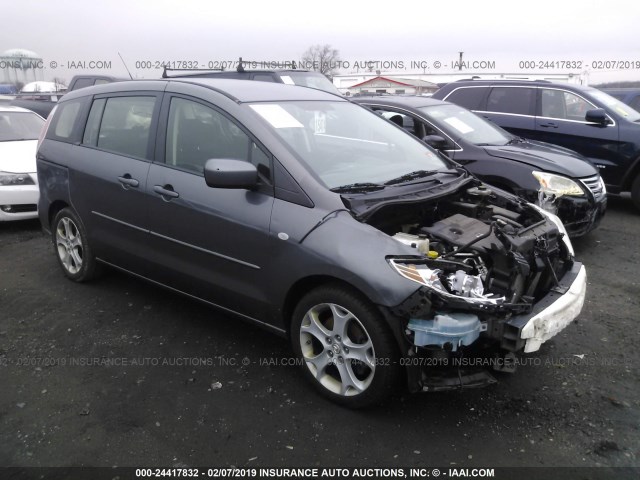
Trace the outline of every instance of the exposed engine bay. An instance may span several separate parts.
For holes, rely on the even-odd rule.
[[[389,313],[399,325],[408,371],[410,387],[427,391],[483,386],[496,381],[486,367],[505,372],[515,372],[517,351],[534,352],[568,325],[580,314],[586,294],[586,272],[582,264],[574,260],[573,248],[561,219],[522,198],[490,187],[471,177],[458,182],[445,183],[439,179],[432,180],[433,187],[418,190],[378,191],[364,195],[342,195],[343,201],[357,219],[374,227],[405,246],[385,257],[390,267],[399,275],[416,284],[417,290],[398,305],[389,309]],[[467,363],[470,359],[481,360],[481,365]]]
[[[532,312],[533,305],[553,290],[560,294],[568,290],[559,281],[573,265],[573,253],[569,242],[564,241],[562,229],[535,207],[514,197],[494,193],[488,186],[479,185],[423,203],[386,205],[366,221],[416,251],[414,256],[388,258],[389,263],[401,275],[423,286],[415,295],[397,309],[395,313],[408,320],[407,333],[416,347],[436,347],[453,353],[481,338],[498,342],[504,351],[515,351],[524,347],[518,332],[508,333],[507,319]]]
[[[557,226],[531,206],[494,195],[491,189],[482,186],[465,189],[461,194],[427,203],[421,208],[414,205],[393,205],[376,213],[367,221],[399,241],[416,249],[416,257],[391,259],[392,264],[404,276],[434,289],[433,300],[451,301],[454,296],[459,299],[456,304],[467,308],[477,305],[482,310],[502,310],[488,306],[508,305],[518,311],[525,311],[552,288],[570,265],[572,258]]]

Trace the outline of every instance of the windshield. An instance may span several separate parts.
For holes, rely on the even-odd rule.
[[[634,122],[640,120],[640,113],[638,112],[630,106],[626,104],[606,93],[599,90],[594,89],[588,91],[592,96],[601,102],[610,109],[615,111],[617,114],[630,121]]]
[[[420,108],[426,117],[436,125],[444,130],[455,140],[462,138],[468,142],[477,145],[505,145],[514,137],[504,130],[488,121],[481,118],[472,112],[462,107],[451,104],[444,104],[425,107]]]
[[[36,140],[38,139],[41,130],[45,122],[43,119],[34,113],[28,112],[12,112],[0,111],[0,141]]]
[[[322,90],[334,94],[341,95],[339,91],[328,78],[321,74],[316,72],[284,72],[280,73],[280,77],[284,83],[292,84]]]
[[[251,104],[251,108],[262,117],[273,130],[285,143],[324,183],[330,189],[341,186],[359,183],[382,183],[406,174],[420,170],[430,171],[450,168],[448,164],[433,150],[374,113],[348,102],[293,101],[287,102]]]

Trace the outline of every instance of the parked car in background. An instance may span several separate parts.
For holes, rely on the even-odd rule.
[[[123,79],[117,77],[102,75],[77,75],[72,78],[68,87],[59,92],[33,92],[26,94],[19,94],[9,102],[10,105],[28,109],[36,113],[46,119],[61,97],[68,92],[90,86],[122,81]]]
[[[289,84],[317,89],[338,95],[342,95],[335,85],[325,76],[318,72],[292,68],[288,69],[262,69],[250,68],[253,66],[261,66],[260,62],[243,61],[241,57],[235,70],[207,70],[203,71],[195,70],[185,70],[164,68],[162,78],[178,78],[182,77],[232,79],[249,80]]]
[[[39,193],[37,181],[36,166],[36,153],[37,141],[45,122],[43,118],[28,110],[17,107],[0,105],[0,221],[6,221],[33,218],[37,218],[37,206]]]
[[[46,119],[50,113],[57,104],[58,99],[62,97],[62,93],[58,94],[42,94],[38,95],[32,94],[20,94],[8,102],[9,105],[26,109],[31,111]]]
[[[634,204],[640,210],[640,113],[613,97],[597,89],[578,85],[536,81],[469,80],[449,83],[433,94],[434,98],[458,104],[475,112],[518,136],[563,146],[584,155],[598,167],[609,193],[617,194],[630,191]]]
[[[630,106],[636,111],[640,111],[640,88],[601,88],[600,90]]]
[[[585,298],[586,274],[558,217],[513,195],[489,187],[439,153],[372,112],[338,96],[314,89],[260,82],[190,78],[114,83],[67,93],[48,122],[37,156],[41,192],[39,213],[43,227],[50,232],[55,253],[64,274],[73,281],[86,281],[97,275],[99,265],[109,265],[210,304],[290,338],[305,375],[319,391],[336,402],[356,407],[380,402],[406,382],[412,392],[482,386],[496,381],[485,368],[449,364],[445,371],[428,367],[479,354],[499,357],[514,368],[514,352],[533,352],[578,316]]]
[[[73,77],[69,83],[67,91],[68,92],[91,86],[99,85],[126,80],[123,78],[105,75],[89,75],[85,74],[83,75],[77,75]]]
[[[409,133],[447,154],[451,158],[483,181],[527,199],[558,215],[564,223],[569,235],[575,237],[583,235],[597,227],[606,210],[606,190],[597,169],[581,155],[560,147],[517,137],[466,109],[457,105],[422,96],[375,96],[352,99],[356,103],[367,106],[397,124]]]
[[[14,84],[0,84],[0,95],[13,95],[17,93],[17,90]]]

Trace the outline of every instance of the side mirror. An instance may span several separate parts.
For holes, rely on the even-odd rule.
[[[422,140],[428,145],[435,149],[440,150],[445,150],[448,146],[447,141],[442,137],[438,135],[426,135]]]
[[[234,159],[211,159],[206,162],[204,170],[204,175],[206,183],[209,187],[217,188],[240,189],[251,189],[255,188],[258,182],[258,174],[256,166],[246,161]]]
[[[585,115],[585,121],[591,123],[595,123],[602,126],[606,126],[609,122],[608,118],[604,109],[600,108],[595,108],[597,109],[592,109],[587,111]]]

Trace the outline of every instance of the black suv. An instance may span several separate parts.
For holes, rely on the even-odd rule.
[[[609,192],[616,194],[630,190],[635,204],[640,209],[640,113],[600,90],[589,87],[543,81],[520,81],[470,80],[455,82],[444,86],[434,94],[433,98],[444,100],[463,106],[519,136],[555,144],[577,151],[592,161],[599,169]]]

